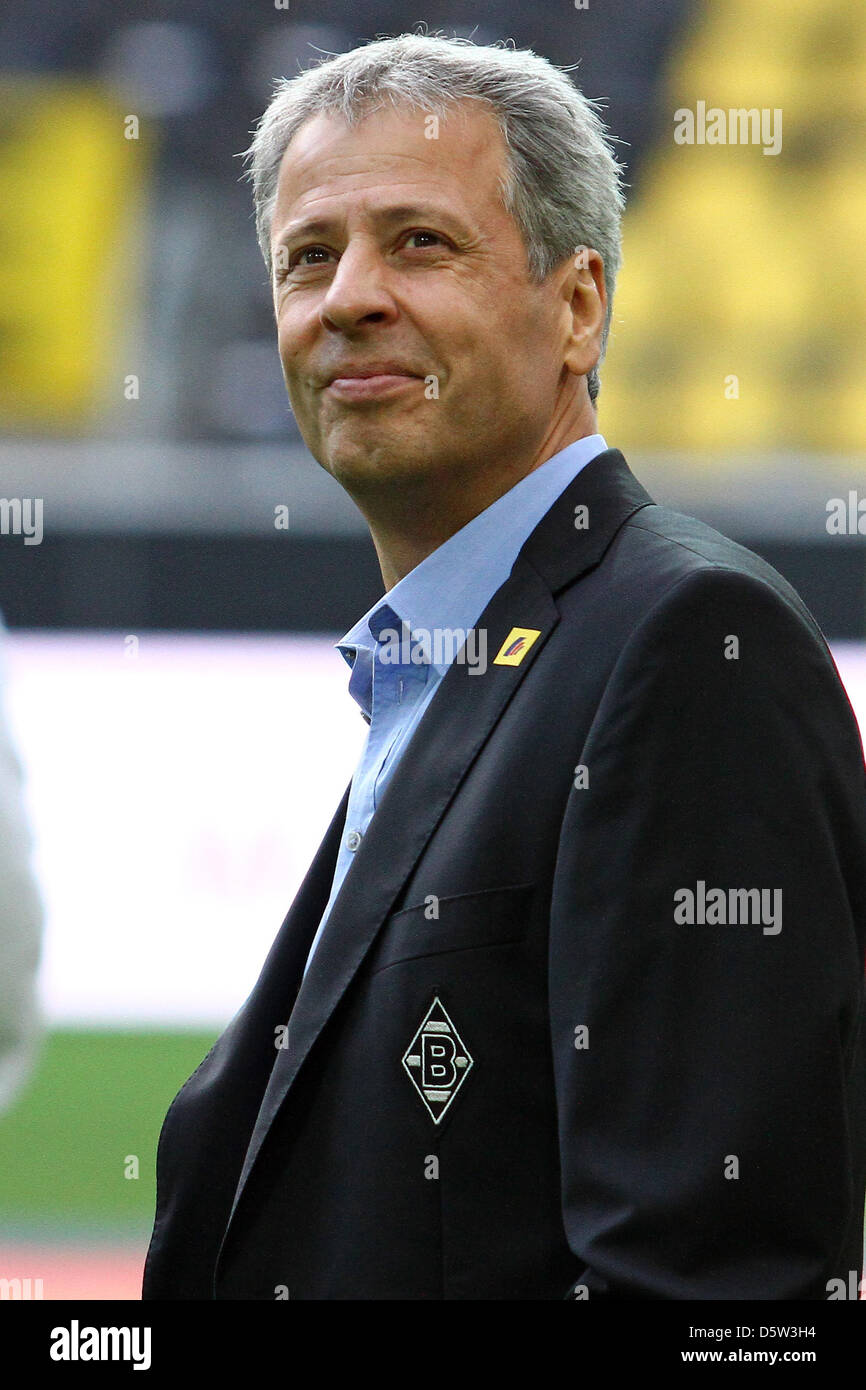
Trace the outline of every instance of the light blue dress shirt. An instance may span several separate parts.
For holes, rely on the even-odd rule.
[[[369,723],[368,735],[350,789],[345,826],[336,865],[331,893],[306,961],[305,974],[349,867],[400,758],[454,657],[454,642],[437,641],[436,634],[471,629],[510,574],[520,549],[547,511],[585,465],[608,447],[600,433],[577,440],[536,468],[432,552],[392,588],[335,644],[352,668],[348,689]],[[469,666],[478,656],[478,649],[468,642],[464,658]]]

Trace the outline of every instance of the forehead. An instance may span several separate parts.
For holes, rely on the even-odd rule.
[[[339,215],[353,208],[371,207],[393,194],[439,194],[457,214],[482,224],[505,215],[498,184],[505,171],[506,145],[496,120],[489,108],[476,102],[461,102],[435,124],[430,113],[419,109],[387,107],[364,116],[355,126],[348,126],[338,114],[319,114],[306,121],[294,135],[285,152],[280,167],[272,228],[275,237],[286,223],[308,213]]]

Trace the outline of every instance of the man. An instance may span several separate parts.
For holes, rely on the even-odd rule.
[[[145,1298],[300,1299],[827,1298],[831,1279],[859,1279],[866,1175],[863,964],[866,917],[864,764],[856,724],[820,631],[790,587],[760,559],[701,524],[657,506],[597,431],[595,401],[619,254],[620,174],[593,110],[565,77],[536,55],[409,35],[345,53],[280,86],[251,147],[259,232],[272,277],[280,355],[293,411],[311,453],[348,491],[368,520],[388,593],[342,640],[353,695],[370,724],[364,755],[248,1000],[171,1106],[160,1140],[156,1221],[143,1284]],[[456,653],[436,637],[464,632]]]

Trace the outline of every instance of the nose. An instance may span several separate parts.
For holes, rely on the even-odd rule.
[[[349,331],[365,321],[377,321],[395,317],[396,307],[387,285],[388,272],[379,249],[368,238],[358,237],[351,241],[341,255],[320,307],[320,319],[325,326],[344,332]]]

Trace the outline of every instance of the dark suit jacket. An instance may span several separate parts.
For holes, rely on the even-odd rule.
[[[487,672],[454,663],[416,731],[358,849],[302,987],[303,965],[330,888],[348,798],[345,794],[248,1000],[170,1106],[159,1144],[157,1212],[143,1285],[145,1299],[301,1299],[826,1298],[829,1279],[860,1277],[866,1164],[866,1029],[863,1025],[866,922],[866,788],[858,729],[820,630],[789,585],[763,561],[706,526],[655,504],[612,449],[583,469],[534,530],[477,625],[488,630]],[[492,664],[514,625],[541,632],[519,665]],[[684,889],[693,892],[699,921],[676,920]],[[722,889],[728,922],[699,906]],[[766,890],[767,915],[759,911],[738,889]]]

